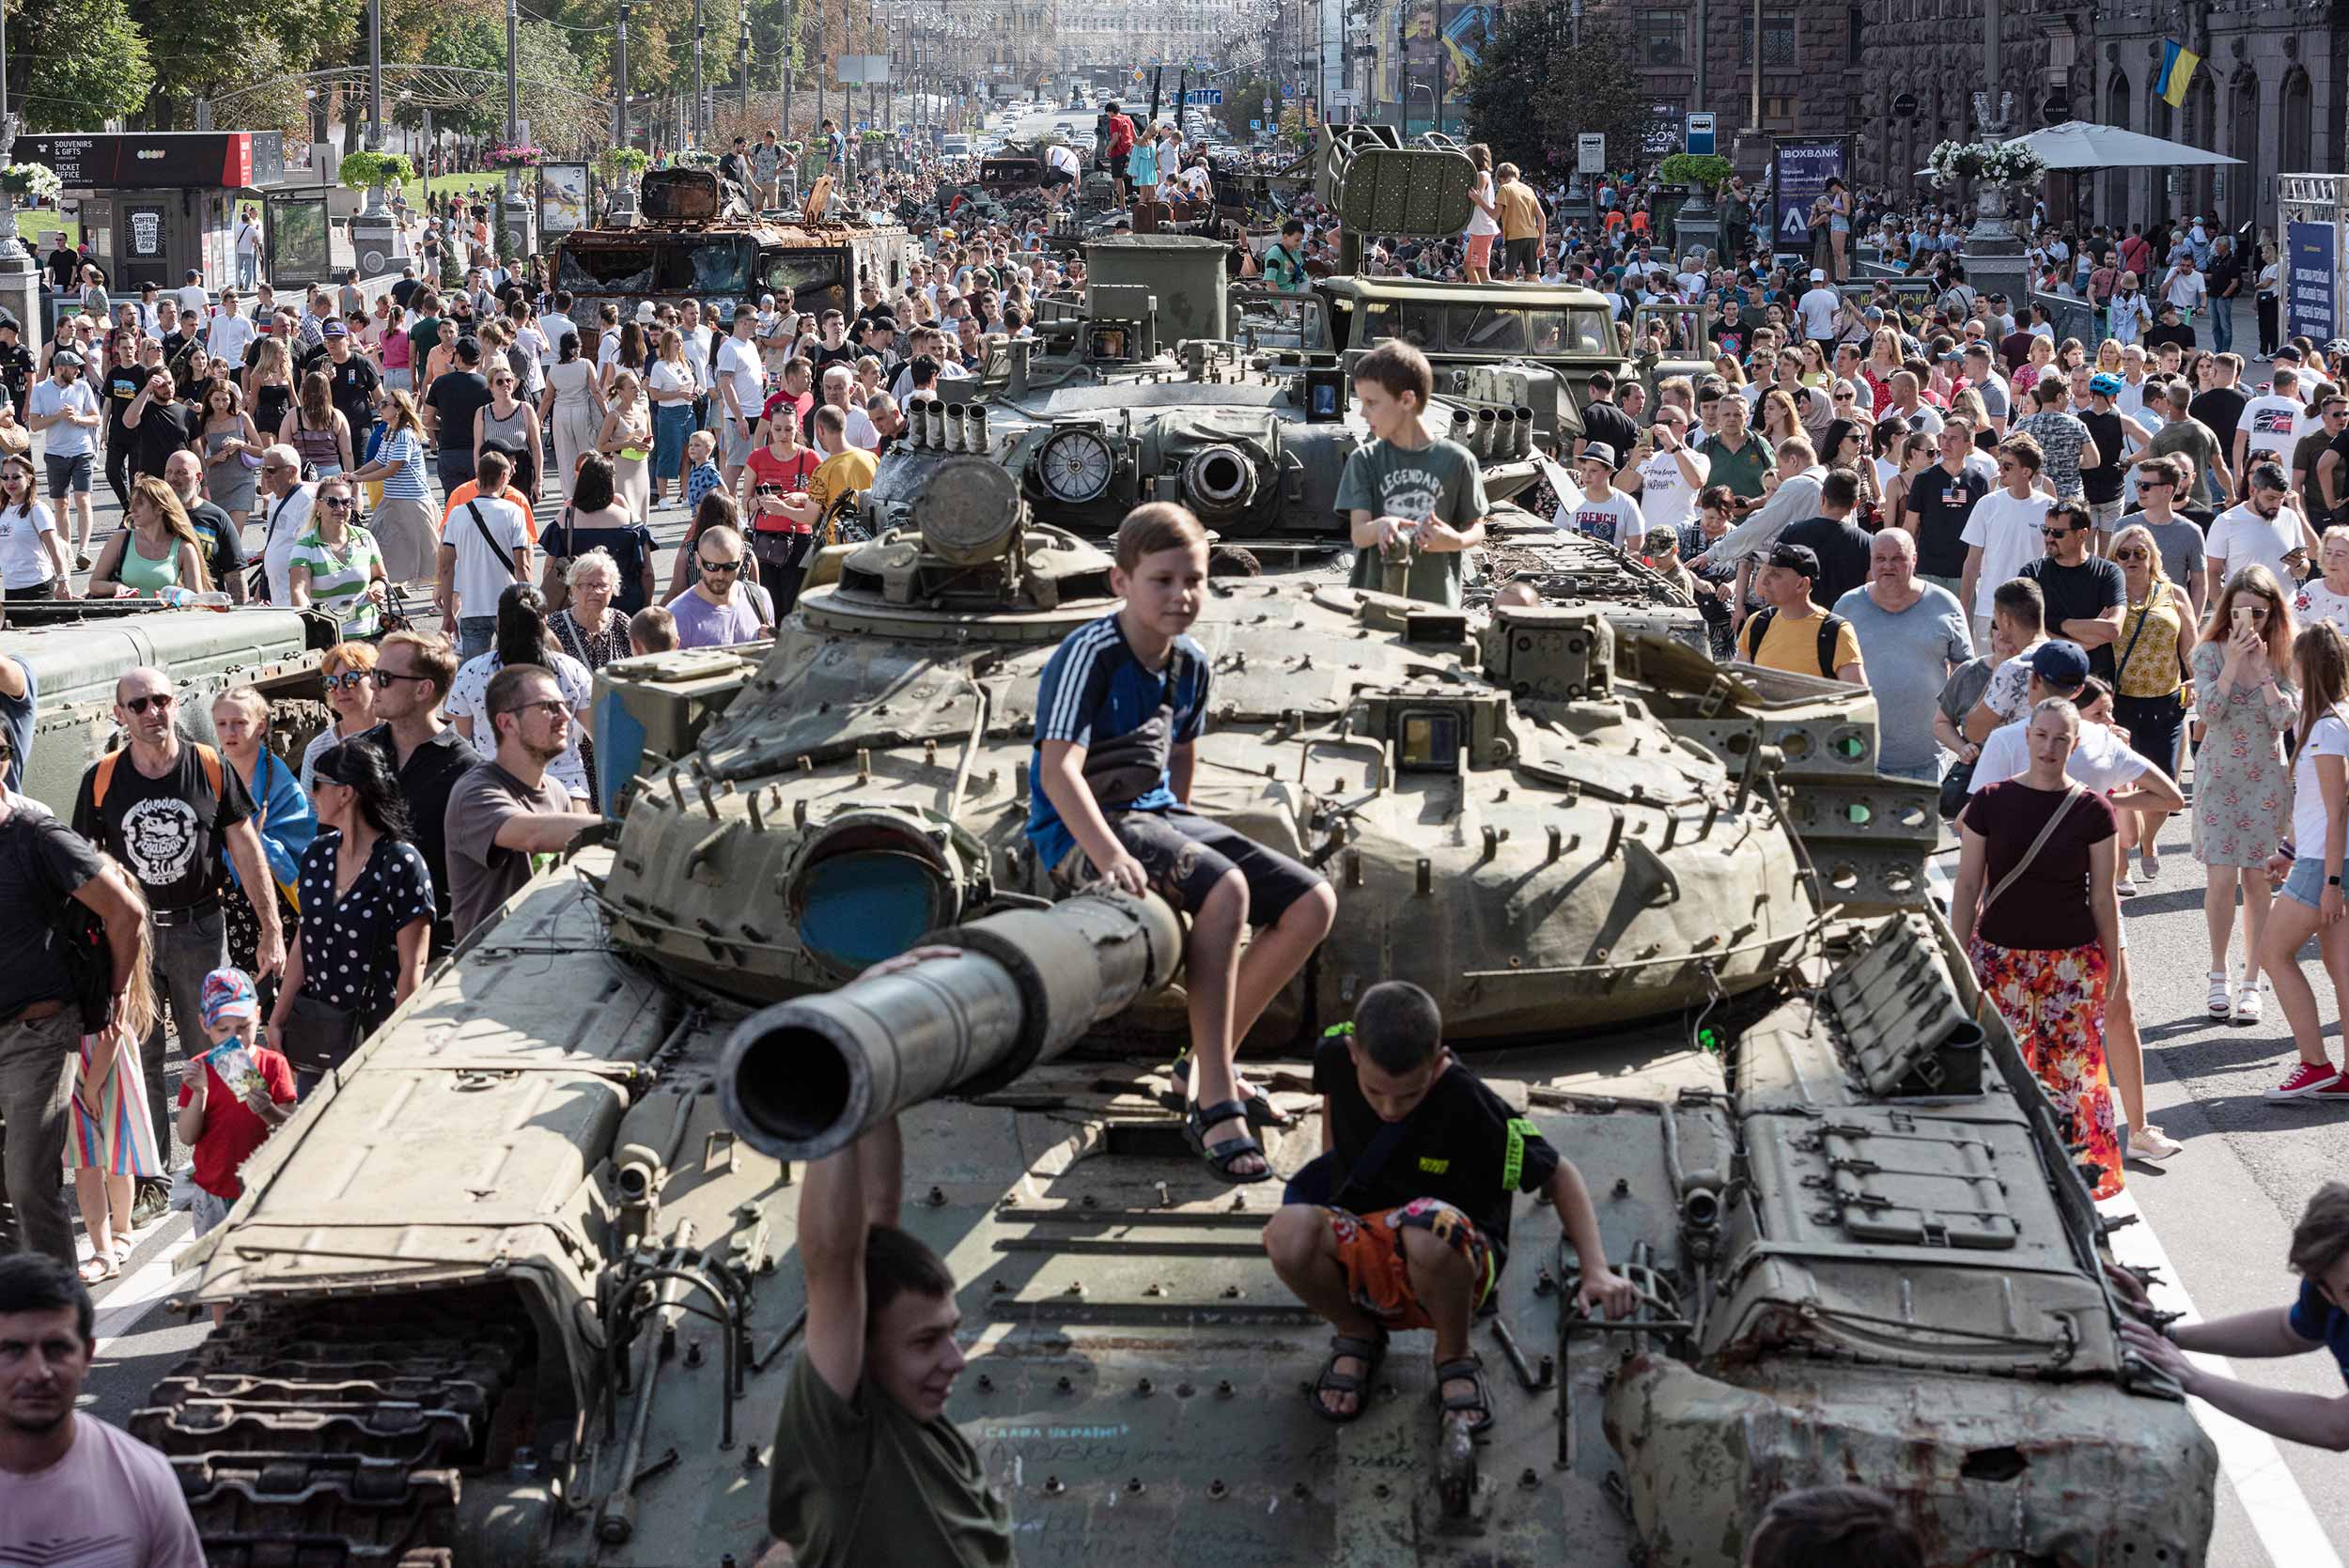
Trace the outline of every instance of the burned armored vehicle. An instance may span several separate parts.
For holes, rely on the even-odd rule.
[[[1297,577],[1213,581],[1197,629],[1216,681],[1193,792],[1197,809],[1325,870],[1339,894],[1336,929],[1247,1045],[1251,1071],[1300,1123],[1269,1145],[1283,1173],[1316,1151],[1307,1053],[1373,982],[1408,977],[1442,1001],[1452,1043],[1588,1177],[1610,1256],[1644,1291],[1636,1318],[1594,1324],[1570,1312],[1578,1261],[1548,1211],[1521,1212],[1480,1347],[1493,1368],[1498,1424],[1485,1444],[1446,1441],[1418,1336],[1403,1336],[1361,1421],[1330,1427],[1303,1400],[1327,1334],[1272,1276],[1258,1241],[1279,1188],[1216,1186],[1183,1144],[1163,1063],[1182,1018],[1176,917],[1157,899],[1056,893],[1024,838],[1039,675],[1058,639],[1113,608],[1100,548],[1026,516],[1009,473],[971,457],[941,467],[901,529],[824,552],[773,646],[654,656],[600,671],[595,734],[617,822],[514,897],[254,1157],[235,1212],[195,1249],[195,1300],[234,1303],[226,1326],[161,1383],[132,1426],[169,1455],[215,1562],[748,1564],[761,1553],[773,1429],[801,1325],[796,1164],[902,1110],[907,1224],[955,1270],[972,1360],[949,1405],[1011,1506],[1022,1563],[1733,1565],[1763,1504],[1788,1487],[1859,1477],[1896,1494],[1939,1563],[2114,1563],[2155,1542],[2171,1564],[2201,1563],[2212,1516],[2215,1455],[2173,1389],[2125,1352],[2099,1262],[2099,1225],[2059,1122],[1937,916],[1799,835],[1779,779],[1795,749],[1840,775],[1847,831],[1864,833],[1906,804],[1875,781],[1873,709],[1702,673],[1669,641],[1618,640],[1603,613],[1553,605],[1470,616]],[[867,981],[865,966],[927,938],[964,954]]]
[[[716,169],[691,166],[646,171],[641,179],[641,223],[574,229],[555,242],[555,287],[572,292],[585,320],[604,303],[615,304],[629,320],[641,302],[677,305],[691,301],[718,308],[723,320],[735,305],[788,287],[801,311],[854,313],[858,280],[869,276],[887,290],[901,287],[919,244],[901,227],[817,211],[795,222],[750,213]]]

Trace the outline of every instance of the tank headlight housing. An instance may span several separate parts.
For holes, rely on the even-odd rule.
[[[1048,497],[1066,505],[1086,505],[1100,498],[1110,488],[1115,470],[1115,458],[1109,441],[1096,429],[1080,427],[1061,429],[1048,438],[1036,451],[1034,466],[1038,483]]]
[[[786,904],[801,947],[818,966],[846,980],[868,966],[909,950],[926,934],[955,923],[962,908],[960,883],[939,843],[911,821],[888,812],[852,813],[820,829],[787,876]]]

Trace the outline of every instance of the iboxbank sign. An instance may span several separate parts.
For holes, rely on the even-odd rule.
[[[1809,254],[1812,247],[1811,212],[1815,200],[1826,193],[1829,179],[1850,180],[1850,138],[1781,138],[1774,143],[1771,166],[1772,206],[1774,227],[1773,251]]]

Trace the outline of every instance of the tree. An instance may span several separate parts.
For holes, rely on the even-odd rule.
[[[1632,37],[1628,25],[1610,16],[1583,15],[1579,47],[1573,40],[1575,24],[1566,6],[1538,4],[1505,7],[1477,66],[1467,76],[1461,87],[1470,136],[1490,146],[1496,162],[1513,162],[1528,171],[1548,168],[1554,151],[1562,166],[1570,167],[1578,132],[1604,132],[1610,163],[1625,166],[1637,161],[1649,115],[1639,87]]]
[[[363,38],[363,0],[130,0],[129,16],[136,23],[154,56],[170,64],[160,84],[176,99],[192,100],[212,96],[257,82],[288,77],[349,59],[353,39]],[[278,123],[253,119],[241,113],[231,117],[256,124]]]
[[[8,67],[11,102],[31,131],[60,131],[96,127],[111,117],[132,116],[149,101],[156,80],[146,39],[122,0],[53,0],[40,6],[21,8],[14,19]]]

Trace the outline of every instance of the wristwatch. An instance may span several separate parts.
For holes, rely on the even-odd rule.
[[[2342,887],[2342,877],[2339,875],[2333,875],[2326,877],[2326,885],[2329,887]]]

